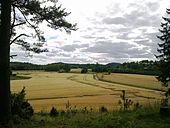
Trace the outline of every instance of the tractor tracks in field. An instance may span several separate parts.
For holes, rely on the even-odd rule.
[[[52,100],[72,98],[80,98],[89,97],[102,96],[113,95],[117,97],[120,97],[122,90],[126,90],[126,94],[130,96],[129,98],[135,98],[133,97],[148,99],[156,99],[156,97],[144,95],[141,95],[137,92],[141,91],[156,92],[155,90],[139,88],[135,87],[131,87],[119,84],[116,84],[108,82],[98,80],[94,79],[94,81],[90,80],[87,75],[84,75],[80,77],[79,75],[72,75],[68,77],[67,78],[67,79],[78,83],[84,84],[86,85],[95,87],[111,91],[114,93],[101,94],[88,94],[68,96],[61,96],[45,97],[30,98],[26,99],[30,101],[41,100]],[[78,78],[79,77],[81,78]]]
[[[34,98],[28,98],[27,100],[31,101],[38,100],[46,100],[59,99],[72,98],[76,98],[89,97],[101,96],[108,95],[106,94],[97,94],[91,95],[93,94],[88,94],[86,95],[71,96],[60,96],[52,97],[48,97]]]
[[[121,95],[121,91],[124,90],[126,90],[127,94],[129,94],[133,95],[133,97],[143,98],[148,99],[156,99],[156,97],[152,96],[142,95],[138,94],[138,91],[145,91],[153,93],[160,93],[161,91],[149,89],[143,88],[141,88],[130,86],[118,84],[114,85],[114,83],[111,83],[107,81],[102,81],[94,79],[95,80],[97,81],[95,82],[102,82],[100,83],[90,83],[91,81],[87,79],[87,75],[84,75],[81,80],[75,78],[79,75],[74,75],[69,77],[66,79],[72,80],[72,81],[88,85],[104,89],[109,90],[111,90],[113,92],[120,92],[120,94],[116,94],[114,93],[109,95]],[[118,88],[117,86],[120,86],[122,88],[124,89],[116,89]],[[109,87],[106,87],[99,84],[103,84],[107,86]],[[114,88],[115,85],[116,87]]]
[[[116,90],[113,88],[104,87],[98,84],[90,83],[90,80],[89,82],[85,82],[88,81],[85,74],[85,76],[83,76],[83,82],[82,80],[74,79],[78,76],[77,75],[73,75],[73,76],[66,78],[72,81],[84,84],[96,87],[104,89],[107,89],[113,91],[119,91],[121,90]]]

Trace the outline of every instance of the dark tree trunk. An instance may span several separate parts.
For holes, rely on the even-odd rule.
[[[10,44],[10,31],[11,9],[11,0],[1,0],[1,18],[0,35],[0,125],[5,124],[3,123],[8,123],[10,116],[10,83],[9,66],[9,62]]]

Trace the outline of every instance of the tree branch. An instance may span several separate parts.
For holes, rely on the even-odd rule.
[[[14,27],[22,25],[26,23],[27,22],[20,22],[22,23],[15,24]]]
[[[39,36],[40,35],[38,31],[36,26],[32,25],[28,20],[20,8],[18,8],[18,9],[22,14],[25,20],[35,31],[39,39],[40,40],[41,40]]]
[[[12,59],[18,55],[10,55],[10,59],[11,57]]]
[[[22,36],[26,36],[29,37],[29,36],[25,34],[21,34],[19,35],[13,39],[10,43],[10,45],[16,41],[16,40]]]

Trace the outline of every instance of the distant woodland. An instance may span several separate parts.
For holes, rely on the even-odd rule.
[[[127,73],[136,74],[153,75],[159,75],[159,71],[157,67],[157,66],[159,62],[155,61],[143,60],[144,61],[132,62],[126,62],[122,64],[120,63],[109,63],[104,65],[102,64],[97,63],[95,64],[76,64],[60,63],[62,62],[57,63],[53,63],[45,65],[40,65],[29,63],[15,62],[11,62],[10,65],[11,70],[41,70],[48,71],[65,72],[70,72],[71,69],[81,68],[83,70],[87,69],[91,69],[92,72],[100,72],[117,73]]]

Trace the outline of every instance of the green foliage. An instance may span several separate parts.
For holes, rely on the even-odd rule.
[[[43,128],[41,127],[50,128],[156,128],[169,128],[170,126],[170,118],[165,118],[159,115],[158,110],[156,111],[147,110],[147,108],[144,109],[146,110],[141,109],[140,111],[122,112],[117,112],[97,113],[78,113],[70,118],[70,117],[63,115],[65,116],[59,116],[55,118],[48,116],[49,115],[43,116],[36,114],[34,115],[32,120],[30,121],[23,121],[23,123],[15,125],[18,128]]]
[[[121,107],[121,111],[123,108],[123,111],[125,111],[129,110],[132,105],[133,105],[133,101],[132,100],[127,98],[126,95],[126,94],[125,90],[122,90],[122,95],[120,96],[122,100],[121,99],[118,103]]]
[[[160,75],[156,78],[160,81],[161,81],[164,86],[167,87],[169,82],[170,82],[170,22],[169,17],[170,13],[170,9],[166,9],[168,10],[166,11],[168,15],[167,17],[163,17],[164,22],[161,23],[161,29],[159,30],[161,34],[162,35],[156,36],[160,39],[161,43],[158,44],[159,47],[157,51],[161,54],[157,56],[156,56],[159,60],[159,62],[158,67],[160,71]]]
[[[49,64],[45,66],[44,70],[47,71],[58,71],[60,73],[65,72],[69,72],[70,70],[70,65],[68,64],[60,63],[62,64],[58,63],[54,64],[56,63],[52,64]]]
[[[113,73],[111,72],[118,73],[126,73],[135,74],[152,75],[159,75],[160,73],[158,69],[157,68],[157,64],[158,62],[151,61],[145,60],[137,62],[131,62],[120,64],[108,64],[104,65],[100,64],[73,64],[61,63],[57,63],[45,65],[38,65],[29,63],[13,62],[10,63],[10,66],[12,70],[38,70],[55,71],[64,72],[68,72],[72,69],[82,69],[85,71],[84,69],[91,69],[93,73],[94,72],[108,72],[108,74]]]
[[[32,77],[24,76],[19,76],[15,75],[17,76],[10,76],[10,80],[19,80],[30,79]]]
[[[13,116],[19,116],[20,118],[29,119],[33,116],[34,111],[32,107],[25,98],[26,93],[25,92],[25,87],[20,91],[22,92],[16,93],[11,94],[11,112]]]
[[[81,71],[81,73],[87,73],[88,71],[88,69],[87,68],[83,68]]]
[[[132,109],[136,111],[141,109],[142,107],[143,106],[139,104],[139,102],[135,103],[134,104],[134,108]]]
[[[63,117],[66,113],[64,110],[61,110],[60,115],[61,116]]]
[[[51,117],[55,117],[59,115],[59,113],[55,107],[52,107],[51,111],[50,109],[50,115]]]
[[[136,74],[151,75],[157,75],[159,74],[159,70],[157,68],[157,62],[155,61],[141,60],[143,61],[131,62],[126,62],[120,65],[115,68],[114,67],[111,71],[115,73],[127,73]]]
[[[99,112],[103,113],[108,112],[107,108],[103,106],[99,108]]]
[[[44,66],[42,65],[38,65],[29,63],[25,63],[24,61],[24,63],[20,62],[10,62],[10,66],[11,70],[44,70]]]
[[[40,29],[39,24],[46,22],[48,27],[55,29],[64,29],[69,34],[72,30],[76,30],[76,24],[72,24],[68,22],[67,23],[66,17],[71,13],[66,12],[61,6],[62,5],[57,5],[57,1],[49,0],[42,1],[36,0],[11,0],[12,11],[11,14],[12,14],[11,19],[11,40],[10,44],[14,43],[21,46],[27,51],[32,51],[36,53],[47,52],[48,50],[44,48],[42,48],[45,41],[45,36],[44,38],[43,33]],[[29,35],[25,32],[26,33],[17,34],[16,29],[22,27],[28,27],[34,30],[34,32]],[[23,36],[27,37],[28,38],[32,38],[36,39],[34,43],[26,42],[28,41],[23,40]],[[43,5],[48,2],[50,4]]]

